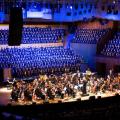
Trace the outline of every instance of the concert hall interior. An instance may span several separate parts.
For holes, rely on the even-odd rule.
[[[60,120],[64,119],[73,120],[104,120],[102,119],[111,120],[120,120],[120,0],[0,0],[0,119],[3,120],[44,120],[53,119]]]

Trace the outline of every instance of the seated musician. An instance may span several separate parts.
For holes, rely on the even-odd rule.
[[[91,70],[90,69],[89,67],[88,70],[87,68],[85,75],[86,73],[86,79],[89,80],[92,74]]]
[[[30,101],[32,101],[33,94],[33,90],[34,90],[32,85],[29,83],[27,86],[27,87],[24,92],[24,96],[25,100]]]
[[[19,90],[17,85],[15,84],[12,89],[11,96],[12,100],[14,101],[18,101],[19,94]]]
[[[48,87],[47,91],[47,95],[49,98],[50,99],[54,99],[55,97],[55,93],[53,89],[51,88],[53,87]]]
[[[112,85],[112,89],[113,91],[118,90],[119,90],[120,86],[119,88],[120,84],[119,86],[119,79],[116,77],[115,77],[112,82],[111,85]]]
[[[91,75],[92,73],[89,67],[86,71],[86,75]]]
[[[45,100],[46,96],[45,92],[42,88],[38,87],[37,87],[35,91],[35,93],[36,97],[41,99],[44,100]]]
[[[111,69],[110,68],[109,72],[108,76],[109,75],[111,79],[114,77],[113,69]]]
[[[107,83],[107,80],[104,80],[103,84],[101,85],[100,90],[101,92],[105,93],[105,92],[108,88],[109,87]]]

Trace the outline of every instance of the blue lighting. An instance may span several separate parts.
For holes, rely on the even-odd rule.
[[[113,2],[115,5],[116,1],[114,0]]]
[[[3,22],[5,18],[5,16],[4,12],[0,12],[0,22]]]
[[[70,9],[72,9],[72,6],[70,6]]]

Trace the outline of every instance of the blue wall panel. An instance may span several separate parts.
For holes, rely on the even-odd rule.
[[[86,62],[87,62],[92,71],[95,71],[96,63],[95,59],[96,53],[96,44],[87,44],[75,43],[71,43],[71,49],[73,49],[76,53],[77,54],[81,55],[81,57],[82,55],[85,61]]]
[[[5,17],[4,12],[0,12],[0,23],[4,21]]]

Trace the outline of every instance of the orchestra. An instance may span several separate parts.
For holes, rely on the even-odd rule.
[[[97,94],[98,92],[105,93],[106,91],[110,91],[113,92],[119,90],[120,90],[120,74],[115,75],[117,76],[112,77],[108,75],[106,78],[101,78],[103,77],[98,78],[96,75],[92,74],[91,75],[89,71],[89,75],[87,75],[80,73],[78,71],[75,73],[70,73],[68,72],[61,75],[53,75],[55,74],[47,75],[38,75],[40,76],[32,81],[28,82],[21,80],[15,80],[13,84],[11,95],[12,100],[14,101],[18,101],[19,99],[23,101],[28,101],[39,100],[53,100],[56,98],[64,99],[66,97],[73,97],[73,99],[76,95],[77,94],[82,95],[90,93]]]

